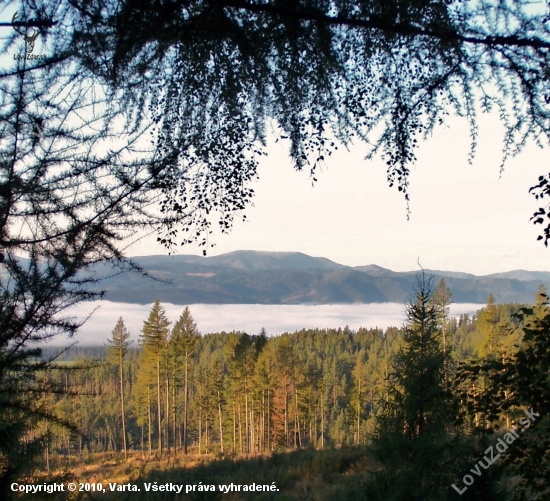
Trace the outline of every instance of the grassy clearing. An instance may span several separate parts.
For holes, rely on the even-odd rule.
[[[368,472],[378,468],[367,448],[339,448],[323,450],[305,449],[259,456],[215,458],[207,455],[180,455],[164,459],[147,458],[139,454],[132,454],[126,462],[120,455],[101,454],[89,458],[86,464],[75,467],[70,471],[62,470],[56,472],[56,476],[64,475],[77,483],[102,483],[106,493],[82,492],[45,495],[43,499],[123,501],[136,501],[153,499],[164,500],[186,499],[191,500],[270,500],[283,501],[290,500],[327,501],[336,499],[340,501],[364,499],[364,487]],[[219,485],[248,486],[252,484],[275,485],[278,491],[272,492],[242,492],[221,492]],[[186,488],[179,494],[172,492],[147,492],[144,485],[157,482],[157,486],[169,484],[195,485],[195,490],[186,494]],[[140,492],[111,492],[109,482],[121,485],[132,484],[140,488]],[[204,491],[199,486],[214,486],[215,490]],[[46,481],[38,476],[34,481],[38,483]],[[38,495],[33,495],[33,499],[42,499]]]

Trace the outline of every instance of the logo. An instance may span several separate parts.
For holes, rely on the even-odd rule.
[[[28,33],[29,28],[28,23],[20,22],[16,22],[18,15],[18,11],[16,11],[12,18],[12,25],[15,31],[22,37],[26,44],[26,49],[27,59],[41,59],[46,56],[40,55],[33,55],[34,45],[36,40],[41,33],[43,29],[35,27],[31,33]],[[14,55],[14,59],[21,59],[25,57],[18,57]],[[19,30],[22,26],[23,30]]]

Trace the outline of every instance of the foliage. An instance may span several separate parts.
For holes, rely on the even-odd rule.
[[[111,106],[100,86],[95,85],[68,63],[68,54],[62,50],[53,59],[41,60],[27,58],[27,44],[19,45],[19,35],[14,31],[5,39],[4,50],[24,50],[9,68],[3,68],[0,75],[0,419],[4,435],[0,453],[0,479],[3,499],[12,495],[3,489],[13,479],[32,470],[36,456],[49,439],[43,425],[48,419],[52,427],[59,422],[51,407],[44,407],[45,394],[52,389],[43,383],[43,371],[53,366],[54,355],[37,363],[42,343],[62,334],[72,336],[81,324],[66,314],[68,308],[80,302],[101,297],[102,292],[97,286],[101,275],[90,270],[93,265],[108,263],[115,268],[103,268],[103,274],[113,274],[123,269],[139,271],[139,267],[125,260],[119,246],[120,242],[140,229],[152,228],[164,220],[153,212],[153,177],[146,169],[152,164],[136,151],[135,142],[142,130],[125,131],[116,120],[117,110]],[[20,16],[27,19],[31,10],[42,19],[48,15],[48,8],[26,4],[20,8]],[[123,140],[115,145],[114,139]]]
[[[306,0],[298,3],[269,0],[241,0],[141,2],[96,0],[49,2],[23,1],[22,12],[38,12],[41,18],[58,22],[48,32],[53,54],[43,65],[65,69],[74,76],[104,86],[108,113],[121,115],[131,131],[150,123],[154,148],[148,169],[162,193],[159,200],[166,217],[159,240],[168,246],[197,240],[206,247],[212,226],[212,214],[217,213],[220,230],[228,231],[238,213],[251,204],[253,191],[249,183],[257,177],[258,159],[264,154],[268,130],[274,129],[278,139],[288,140],[290,155],[297,169],[308,169],[314,181],[319,168],[340,142],[347,146],[357,139],[372,146],[370,157],[380,152],[385,157],[389,185],[396,185],[408,201],[409,176],[419,143],[453,114],[466,119],[470,126],[472,156],[476,146],[478,113],[496,110],[504,127],[503,160],[517,153],[531,139],[543,146],[549,138],[548,50],[550,43],[546,11],[521,2],[401,1],[390,4],[381,0],[361,2]]]
[[[445,354],[442,342],[441,308],[435,300],[431,277],[426,279],[423,273],[416,281],[415,296],[407,307],[407,321],[403,334],[403,344],[393,362],[389,377],[389,394],[376,421],[377,426],[373,439],[376,455],[384,467],[374,477],[368,488],[378,499],[407,500],[435,500],[452,499],[450,487],[454,479],[468,463],[471,452],[460,429],[454,426],[458,407],[445,378]],[[490,490],[484,492],[484,499],[492,499]],[[481,483],[476,486],[478,496]]]
[[[239,477],[238,466],[229,466],[238,454],[272,454],[291,449],[302,450],[304,455],[312,454],[312,469],[288,470],[288,484],[279,480],[287,474],[281,472],[262,477],[281,484],[285,496],[303,497],[322,487],[315,470],[331,453],[317,455],[313,450],[357,444],[370,446],[373,440],[377,461],[360,474],[348,482],[336,477],[333,491],[325,484],[321,492],[377,499],[456,499],[458,495],[451,487],[473,468],[499,436],[488,424],[507,428],[506,419],[517,420],[533,398],[541,402],[541,411],[532,405],[543,417],[548,370],[544,357],[548,308],[544,289],[539,290],[532,314],[516,305],[493,305],[498,326],[517,311],[525,317],[519,330],[533,333],[517,354],[500,352],[501,346],[489,357],[445,377],[441,322],[429,285],[425,284],[409,307],[410,322],[401,329],[311,329],[269,338],[233,332],[197,336],[189,361],[188,416],[189,451],[186,459],[224,457],[229,483]],[[121,400],[118,366],[109,364],[85,364],[64,359],[65,369],[48,374],[50,386],[73,392],[45,395],[44,403],[61,417],[76,422],[89,439],[83,443],[77,434],[66,434],[61,427],[51,428],[50,459],[53,469],[93,459],[95,453],[123,451],[119,412]],[[129,454],[146,453],[149,443],[157,444],[160,415],[164,456],[171,464],[183,458],[183,357],[179,361],[180,375],[170,379],[160,370],[161,403],[158,407],[156,366],[144,364],[144,346],[128,350],[123,385],[128,391],[127,425]],[[460,499],[496,499],[499,482],[519,498],[522,490],[536,499],[533,485],[544,486],[545,463],[539,461],[547,444],[547,418],[541,419],[537,426],[521,435],[522,446],[514,449],[517,467],[507,459],[482,473]],[[482,352],[486,321],[486,307],[470,317],[464,315],[457,321],[448,318],[448,333],[453,344],[451,368]],[[105,348],[72,348],[68,351],[73,360],[79,356],[105,358]],[[184,474],[203,482],[210,473],[200,470]],[[169,368],[173,330],[164,358]],[[169,479],[174,472],[164,472],[150,478]],[[186,316],[196,330],[189,308]],[[146,434],[149,423],[153,429],[149,439]],[[311,480],[297,480],[303,472]],[[274,454],[274,465],[282,456]]]
[[[40,356],[40,344],[62,333],[72,335],[80,324],[73,319],[63,315],[67,308],[81,301],[98,297],[99,292],[92,289],[98,278],[85,272],[91,265],[106,260],[117,260],[121,256],[115,247],[118,224],[130,223],[131,200],[126,210],[116,206],[115,202],[122,192],[102,195],[109,167],[96,165],[99,157],[86,157],[82,154],[96,141],[89,136],[90,129],[100,125],[95,119],[77,115],[84,110],[82,92],[60,71],[42,72],[41,78],[30,75],[23,60],[15,76],[0,79],[0,228],[0,418],[4,435],[0,455],[0,477],[3,498],[12,495],[4,488],[12,479],[32,469],[36,454],[48,437],[37,433],[44,419],[57,421],[51,410],[44,407],[43,394],[51,389],[38,378],[51,364],[52,359],[37,363],[36,358]],[[92,171],[96,166],[102,175],[94,178]],[[41,135],[37,137],[35,127],[40,124]],[[73,163],[74,171],[68,169],[68,163]]]
[[[396,184],[408,201],[408,180],[419,138],[427,136],[450,112],[467,118],[475,147],[477,109],[497,109],[505,127],[504,158],[518,151],[530,137],[544,145],[548,137],[548,28],[545,15],[530,15],[521,3],[419,1],[388,3],[307,0],[303,2],[220,0],[213,1],[119,2],[88,0],[50,2],[26,0],[19,6],[21,18],[36,17],[44,28],[36,44],[47,43],[45,59],[27,59],[30,48],[15,31],[5,39],[4,50],[23,50],[0,75],[0,390],[6,397],[0,411],[0,421],[10,423],[6,441],[18,447],[0,455],[2,480],[11,477],[23,466],[26,421],[47,417],[33,396],[43,391],[36,379],[42,367],[32,361],[40,352],[29,345],[63,333],[73,334],[79,325],[62,314],[67,307],[102,294],[91,286],[99,279],[87,272],[92,264],[105,262],[136,270],[123,256],[119,243],[142,229],[161,231],[160,241],[167,245],[197,240],[206,247],[214,213],[218,212],[221,231],[229,230],[236,216],[251,203],[258,160],[265,152],[267,127],[274,126],[279,139],[287,140],[296,169],[308,169],[314,181],[319,166],[340,141],[347,146],[356,138],[374,145],[371,155],[381,152],[387,161],[389,184]],[[323,402],[346,400],[347,360],[337,360],[327,371],[337,382]],[[161,419],[160,388],[169,389],[169,380],[161,381],[160,361],[157,365],[157,417]],[[337,416],[343,427],[350,417],[342,411]],[[150,133],[152,144],[142,139]]]
[[[550,470],[544,457],[550,445],[550,430],[548,420],[550,409],[550,388],[549,384],[550,364],[550,310],[545,290],[541,289],[537,295],[535,307],[522,308],[514,315],[519,324],[517,330],[521,335],[521,341],[517,350],[511,357],[487,357],[462,365],[459,375],[463,390],[462,396],[465,407],[463,413],[468,414],[479,413],[483,415],[483,422],[491,429],[498,429],[502,427],[507,430],[513,425],[522,427],[521,444],[510,447],[504,456],[509,475],[520,474],[519,484],[514,491],[515,499],[543,499],[549,495],[547,480]],[[526,432],[524,413],[532,409],[537,416],[527,427],[534,427]],[[481,376],[490,381],[483,390],[472,391],[473,385]]]
[[[188,417],[189,445],[191,452],[198,450],[199,412],[208,417],[209,450],[221,451],[219,415],[221,405],[224,454],[245,452],[248,436],[250,452],[256,452],[307,446],[322,447],[345,444],[366,443],[388,392],[389,372],[402,344],[405,330],[395,328],[350,330],[346,329],[311,329],[269,338],[241,333],[222,333],[197,336],[198,329],[192,319],[191,311],[187,309],[191,336],[188,364]],[[49,376],[58,384],[66,378],[71,388],[78,388],[79,395],[55,396],[50,401],[66,400],[68,409],[76,408],[73,418],[90,439],[89,447],[95,451],[122,450],[122,437],[115,425],[113,441],[99,426],[108,413],[100,409],[120,409],[120,384],[115,366],[90,368]],[[124,387],[128,389],[127,417],[129,436],[133,437],[131,449],[147,449],[147,429],[149,417],[147,387],[151,404],[152,439],[156,442],[156,365],[145,363],[142,344],[138,349],[129,348],[124,374]],[[169,379],[161,372],[161,394],[165,395],[168,380],[171,429],[170,446],[182,450],[185,389],[185,355],[174,348],[181,346],[178,323],[185,314],[185,309],[171,331],[163,363],[169,370]],[[451,353],[456,357],[468,357],[477,341],[477,316],[461,319],[460,325],[449,320],[448,331],[459,347]],[[106,358],[105,348],[73,347],[59,359],[68,369],[75,359],[102,360]],[[113,411],[107,420],[116,423],[120,420]],[[206,434],[206,422],[202,420],[203,447]],[[503,316],[510,306],[497,305]],[[166,404],[162,403],[162,421],[166,420]],[[46,356],[56,352],[48,348]],[[285,416],[285,393],[287,407]]]
[[[548,138],[548,29],[545,15],[529,16],[520,3],[480,2],[477,7],[467,2],[399,2],[389,7],[386,2],[326,2],[311,0],[302,3],[262,1],[261,2],[231,1],[176,3],[161,7],[124,4],[111,12],[116,24],[85,21],[88,42],[95,37],[94,49],[105,51],[104,41],[109,40],[106,58],[92,70],[125,91],[130,78],[132,92],[151,97],[151,107],[159,124],[158,145],[162,151],[177,151],[178,165],[163,177],[172,188],[162,207],[176,214],[196,206],[208,213],[213,201],[241,201],[243,207],[250,203],[252,194],[247,182],[256,176],[256,160],[266,139],[266,131],[273,123],[278,129],[278,138],[290,140],[290,153],[297,169],[308,169],[314,181],[318,168],[335,147],[335,139],[347,145],[355,138],[374,145],[371,155],[380,151],[385,156],[389,185],[396,184],[407,200],[410,168],[415,161],[419,138],[426,137],[453,112],[471,122],[472,153],[476,145],[478,110],[498,109],[506,130],[503,147],[504,159],[522,147],[530,136],[544,143]],[[162,36],[143,31],[126,29],[132,19],[154,17]],[[225,229],[231,222],[231,212],[226,209],[219,224]],[[156,76],[144,81],[140,76],[153,71]],[[176,197],[177,189],[193,196]],[[184,25],[186,36],[181,37],[179,27]],[[203,175],[200,166],[210,166]],[[168,66],[172,72],[157,71]],[[172,241],[168,231],[165,243]],[[206,124],[197,130],[196,123]]]

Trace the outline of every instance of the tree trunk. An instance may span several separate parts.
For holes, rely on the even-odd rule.
[[[188,452],[188,358],[186,352],[185,362],[184,385],[184,427],[183,431],[184,453],[186,456]],[[200,426],[199,428],[199,434],[200,432]]]
[[[158,417],[158,444],[159,458],[162,454],[162,426],[161,405],[161,401],[160,378],[160,361],[161,360],[157,359],[157,395]]]
[[[321,391],[321,447],[323,450],[324,446],[324,415],[323,400],[323,396]]]
[[[176,454],[177,446],[177,424],[176,401],[176,385],[174,380],[172,387],[172,419],[173,417],[172,426],[172,437],[174,450],[174,454]]]
[[[233,408],[233,453],[236,453],[236,402],[234,397]]]
[[[285,447],[288,448],[289,446],[289,433],[288,410],[288,388],[286,380],[285,379],[284,390],[284,418],[285,440]]]
[[[259,449],[262,453],[264,451],[265,447],[264,448],[265,442],[265,390],[262,390],[262,408],[261,425],[260,438]]]
[[[239,424],[239,434],[240,450],[241,455],[243,452],[243,448],[242,429],[242,421],[241,412],[240,397],[239,400],[238,416]]]
[[[361,396],[361,381],[359,378],[358,387],[358,392],[357,413],[357,445],[360,445],[360,412],[361,404],[360,400]]]
[[[150,386],[148,386],[148,443],[149,455],[153,454],[152,453],[152,423],[151,412],[150,391]]]
[[[123,361],[123,354],[122,350],[119,351],[120,355],[120,382],[121,404],[122,431],[123,439],[123,446],[124,456],[127,460],[127,452],[126,429],[125,417],[124,398],[124,384]]]
[[[218,396],[218,411],[219,423],[220,443],[220,449],[222,455],[224,453],[223,440],[222,416],[221,403],[221,398],[220,391],[218,388],[217,392]]]
[[[250,432],[251,436],[250,441],[251,444],[249,453],[250,452],[254,452],[255,447],[254,420],[254,400],[252,397],[251,404],[251,411],[250,428]]]
[[[296,417],[298,433],[298,447],[301,448],[302,446],[301,432],[299,415],[298,396],[298,391],[299,390],[295,389],[295,399],[296,413]]]
[[[245,381],[245,433],[246,451],[247,455],[250,451],[249,444],[249,427],[248,406],[248,390],[246,380]]]
[[[203,409],[199,408],[199,435],[198,437],[199,443],[198,445],[199,455],[201,454],[201,450],[202,430],[202,410]]]
[[[205,454],[208,454],[209,446],[209,428],[208,423],[209,425],[208,413],[206,413],[205,422]]]
[[[169,378],[167,370],[165,379],[166,389],[166,405],[165,409],[166,423],[166,432],[165,439],[168,456],[170,456],[170,424],[169,420],[170,416],[169,399]]]
[[[49,432],[49,420],[46,420],[46,462],[47,472],[49,476],[50,471],[49,452],[50,437]],[[47,413],[47,408],[46,411]]]

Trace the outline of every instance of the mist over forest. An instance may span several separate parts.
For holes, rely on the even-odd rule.
[[[283,457],[302,472],[330,477],[341,491],[357,497],[357,481],[368,479],[367,470],[382,465],[387,454],[394,454],[386,419],[393,418],[387,407],[393,398],[417,398],[406,385],[423,376],[409,376],[401,370],[435,370],[431,377],[439,376],[444,408],[427,412],[420,422],[443,419],[455,434],[463,434],[463,443],[453,452],[443,442],[437,446],[457,456],[451,468],[423,474],[429,479],[432,474],[454,480],[479,451],[471,434],[474,425],[500,423],[507,429],[522,416],[520,408],[505,408],[496,416],[481,404],[473,414],[469,402],[478,402],[481,382],[477,360],[500,364],[507,359],[519,364],[517,349],[527,349],[523,315],[546,315],[548,300],[541,285],[531,312],[520,304],[497,304],[491,294],[486,305],[473,313],[450,316],[451,292],[442,278],[434,289],[433,278],[417,278],[415,299],[405,309],[405,322],[401,327],[367,328],[302,329],[268,337],[264,329],[254,334],[235,331],[200,335],[190,307],[185,307],[176,322],[169,322],[163,303],[155,301],[143,322],[138,344],[132,343],[122,314],[103,346],[45,347],[41,356],[54,362],[55,369],[45,374],[51,392],[43,403],[80,431],[66,432],[62,424],[51,428],[43,464],[48,472],[71,466],[84,474],[86,464],[109,454],[138,458],[154,455],[155,468],[143,477],[143,482],[163,478],[179,482],[210,482],[221,486],[237,481],[246,482],[246,458],[259,457],[266,472],[270,472]],[[211,458],[201,472],[176,467],[180,452],[190,458]],[[279,478],[278,488],[292,493],[297,479],[290,473]],[[320,467],[307,451],[326,451],[328,463]],[[234,457],[235,467],[229,471],[226,462],[217,462],[214,458]],[[506,480],[515,476],[512,466],[499,470]],[[329,483],[318,484],[320,495],[330,496]],[[343,478],[329,465],[331,461],[343,461],[338,471],[347,475]],[[367,492],[378,488],[376,476],[367,481]],[[500,484],[488,485],[483,486],[497,492]],[[254,480],[267,482],[265,475],[259,474]],[[284,451],[295,451],[288,456],[277,456]],[[410,454],[425,454],[420,450],[411,449]],[[120,470],[114,463],[110,475]],[[164,461],[174,465],[165,471]],[[440,491],[450,487],[438,483]],[[428,360],[437,365],[429,369]]]
[[[0,3],[0,434],[0,500],[115,500],[434,501],[542,501],[550,498],[550,275],[547,250],[550,239],[550,182],[546,158],[550,140],[550,2],[499,0],[161,0],[8,0]]]

